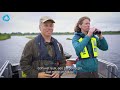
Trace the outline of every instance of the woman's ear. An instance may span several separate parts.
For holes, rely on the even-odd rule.
[[[78,27],[81,28],[81,25],[79,23]]]

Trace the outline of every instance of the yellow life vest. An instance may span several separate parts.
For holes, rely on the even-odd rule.
[[[22,78],[26,78],[28,76],[22,71],[21,70],[22,76]]]
[[[91,40],[91,41],[93,52],[94,57],[97,57],[98,55],[97,43],[96,38],[92,37]],[[80,54],[81,58],[89,58],[90,56],[88,52],[86,45],[81,53],[80,51]],[[81,38],[77,41],[81,42],[83,39],[84,38]]]

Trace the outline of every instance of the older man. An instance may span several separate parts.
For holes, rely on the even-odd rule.
[[[47,16],[42,16],[44,17],[41,17],[39,25],[39,28],[41,32],[38,36],[28,42],[25,47],[23,51],[22,56],[20,61],[20,65],[23,72],[25,73],[26,77],[31,78],[60,78],[61,73],[57,71],[57,68],[60,67],[65,67],[65,58],[62,45],[54,38],[52,36],[55,21],[51,18]]]

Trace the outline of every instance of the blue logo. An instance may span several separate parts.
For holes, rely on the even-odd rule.
[[[9,15],[5,15],[2,17],[3,21],[9,22],[8,21],[10,20],[10,16]]]

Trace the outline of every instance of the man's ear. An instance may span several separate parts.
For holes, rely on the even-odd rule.
[[[39,24],[39,29],[41,32],[41,26]]]

